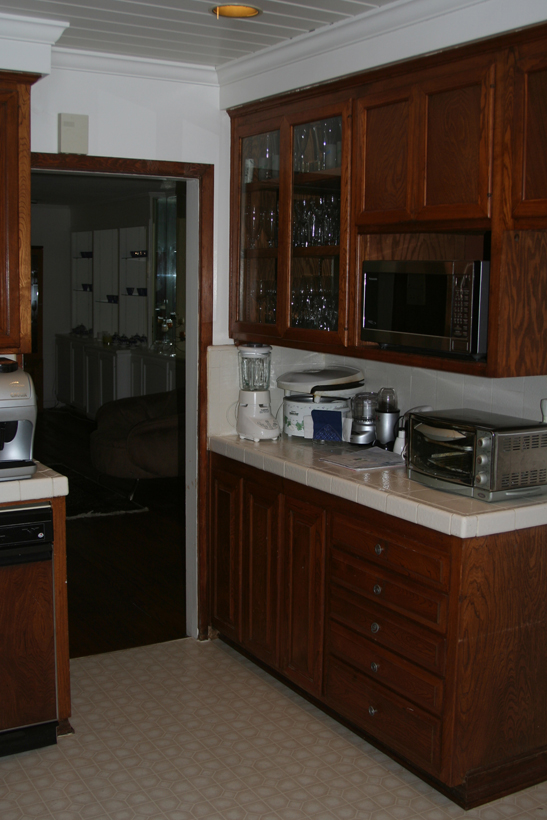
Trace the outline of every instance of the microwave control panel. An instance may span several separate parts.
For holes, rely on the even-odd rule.
[[[452,305],[451,349],[453,353],[467,353],[471,352],[472,306],[473,292],[472,281],[472,277],[469,273],[454,274],[453,282]]]

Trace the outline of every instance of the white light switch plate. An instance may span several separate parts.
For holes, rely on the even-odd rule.
[[[60,153],[88,154],[88,135],[89,119],[88,115],[60,113],[58,116],[58,149]]]

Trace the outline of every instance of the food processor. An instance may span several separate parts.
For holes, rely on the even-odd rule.
[[[261,440],[275,440],[281,435],[280,427],[271,412],[270,386],[271,346],[257,343],[248,343],[238,347],[240,387],[236,429],[240,439],[248,439],[257,442]]]
[[[376,436],[376,424],[377,394],[373,392],[362,392],[355,395],[352,400],[352,417],[353,417],[350,441],[352,444],[371,445],[374,443]]]

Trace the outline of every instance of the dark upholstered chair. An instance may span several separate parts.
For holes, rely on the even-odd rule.
[[[95,469],[104,474],[119,478],[145,479],[152,478],[175,477],[184,472],[184,390],[116,400],[102,405],[97,414],[97,428],[91,435],[91,459]]]

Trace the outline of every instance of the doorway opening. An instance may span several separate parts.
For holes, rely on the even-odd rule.
[[[75,643],[80,632],[80,648],[71,649],[71,655],[95,653],[93,632],[101,631],[92,606],[105,613],[104,624],[122,620],[120,582],[107,579],[105,571],[114,567],[128,580],[140,567],[141,575],[133,580],[126,628],[128,645],[157,642],[152,630],[149,638],[147,629],[155,619],[164,627],[174,611],[179,629],[185,615],[184,599],[191,618],[182,633],[200,637],[200,616],[197,609],[198,593],[198,536],[205,526],[197,517],[197,497],[203,477],[197,474],[197,450],[203,443],[205,404],[197,405],[198,389],[192,389],[190,399],[196,410],[191,437],[192,443],[184,458],[180,479],[161,488],[163,478],[144,480],[134,499],[148,511],[125,511],[120,515],[71,519],[67,523],[69,554],[69,610],[71,591],[70,539],[74,529],[73,568],[81,574],[89,587],[78,595],[72,577],[73,601],[79,605],[82,627],[68,624]],[[162,287],[156,288],[154,279],[138,284],[141,293],[129,293],[138,286],[120,280],[118,286],[125,289],[124,296],[146,300],[149,284],[153,282],[147,312],[146,350],[156,347],[158,355],[168,356],[167,344],[176,360],[174,387],[187,394],[187,383],[204,391],[203,369],[200,365],[200,352],[210,342],[208,324],[204,332],[201,321],[211,315],[209,298],[197,298],[210,290],[205,281],[211,274],[209,253],[203,253],[204,239],[212,237],[212,168],[208,166],[190,166],[174,163],[150,163],[96,158],[53,155],[32,155],[33,176],[32,195],[35,211],[50,209],[49,218],[55,216],[52,211],[67,206],[59,201],[62,188],[70,187],[78,174],[96,189],[117,182],[128,186],[134,201],[138,198],[136,192],[150,186],[146,193],[149,198],[150,213],[161,211],[158,202],[167,201],[174,189],[176,197],[178,253],[175,257],[189,259],[193,281],[179,289],[180,263],[176,262],[177,271],[163,267],[165,244],[159,241],[153,219],[149,223],[153,263],[163,274]],[[46,236],[46,242],[42,243],[44,258],[44,345],[50,355],[49,376],[45,377],[44,398],[51,381],[51,360],[55,364],[55,336],[59,330],[73,331],[75,327],[72,317],[82,304],[81,293],[65,270],[70,296],[54,285],[48,267],[47,245],[51,238]],[[94,412],[74,413],[69,404],[51,406],[51,395],[45,402],[45,413],[56,414],[45,433],[44,457],[35,449],[36,458],[51,463],[53,452],[47,449],[56,435],[60,436],[59,447],[66,460],[76,455],[79,447],[70,444],[70,436],[81,444],[92,431]],[[88,195],[85,201],[80,203],[76,220],[58,211],[61,220],[50,219],[58,229],[63,221],[71,227],[82,227],[82,218],[96,219],[90,229],[112,230],[104,223],[113,216],[106,204],[94,211]],[[179,224],[186,211],[186,198],[183,203],[179,193],[189,182],[194,224],[186,230]],[[102,476],[99,481],[114,493],[126,494],[127,487],[121,486],[120,480]],[[117,304],[118,319],[127,320],[129,300],[120,308],[122,293],[119,289]],[[46,203],[43,194],[46,182],[52,186],[58,201]],[[190,296],[195,327],[187,328],[186,307]],[[196,239],[193,247],[180,255],[181,245],[190,237],[193,229]],[[93,326],[89,342],[100,346],[103,342],[96,336],[104,330]],[[111,308],[100,305],[97,311],[103,322]],[[150,596],[156,586],[157,600],[163,600],[163,607],[152,603]],[[165,641],[183,635],[171,633],[172,625],[167,626]],[[176,578],[177,584],[166,591],[161,584]],[[106,604],[115,601],[110,618],[106,616]],[[203,204],[207,204],[208,224],[203,224]],[[190,539],[186,537],[188,519],[183,518],[188,507]],[[145,248],[131,248],[136,259]],[[179,571],[175,571],[177,551],[172,549],[174,542],[178,550]],[[186,540],[186,556],[181,557],[180,546]],[[191,357],[190,365],[186,368],[187,359],[179,353],[182,346],[184,355]],[[158,544],[170,547],[160,555]],[[86,463],[86,456],[79,455],[79,465]],[[123,646],[107,644],[104,651]],[[119,203],[109,209],[120,214]],[[136,543],[144,533],[146,537],[141,545]],[[59,325],[59,318],[65,310],[63,324]],[[40,220],[33,220],[33,228],[40,225]],[[58,374],[53,382],[58,392]],[[41,240],[33,234],[33,245]],[[96,195],[104,200],[104,191]],[[107,306],[117,303],[108,299]],[[65,414],[64,422],[57,421]]]

